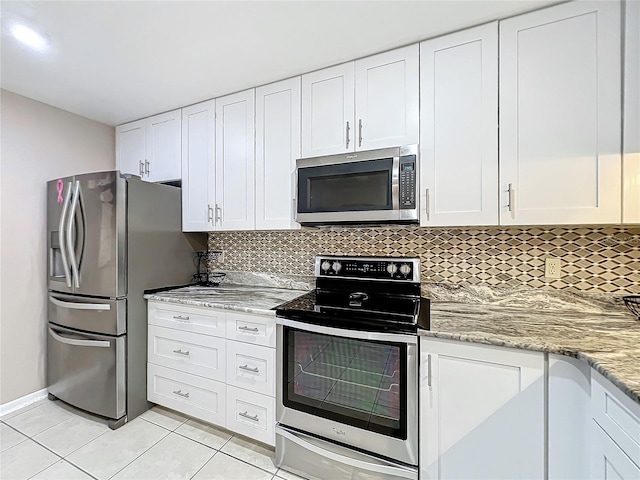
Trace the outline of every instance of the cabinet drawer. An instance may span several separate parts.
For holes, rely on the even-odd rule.
[[[597,372],[592,369],[591,397],[592,417],[635,464],[640,466],[640,406],[629,398],[614,385]]]
[[[225,381],[226,339],[151,325],[148,328],[148,362],[223,382]]]
[[[275,348],[275,317],[232,313],[227,313],[227,338],[232,340],[259,345],[267,346]]]
[[[231,430],[269,445],[275,446],[275,398],[252,392],[229,385],[227,387],[227,423],[226,427]]]
[[[258,345],[252,345],[229,340],[227,343],[227,358],[226,362],[227,370],[227,383],[239,387],[255,392],[271,396],[275,396],[275,349]]]
[[[226,384],[149,363],[147,367],[148,371],[147,390],[147,400],[159,404],[183,413],[224,427],[225,423],[225,404]]]
[[[174,305],[163,302],[154,302],[150,301],[148,304],[148,324],[220,337],[224,337],[226,326],[224,312],[219,312],[211,308],[182,306],[177,307]]]

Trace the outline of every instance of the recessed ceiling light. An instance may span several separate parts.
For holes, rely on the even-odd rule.
[[[11,28],[11,32],[16,39],[33,49],[38,50],[42,50],[46,48],[48,44],[47,40],[41,35],[32,29],[24,25],[20,24],[16,24]]]

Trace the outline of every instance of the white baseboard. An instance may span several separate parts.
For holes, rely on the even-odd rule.
[[[46,388],[45,388],[22,397],[4,404],[0,405],[0,416],[3,416],[7,414],[25,407],[29,405],[42,399],[46,398],[48,393]]]

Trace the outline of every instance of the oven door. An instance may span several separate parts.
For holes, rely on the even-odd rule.
[[[418,396],[417,392],[418,372],[417,337],[410,335],[356,331],[315,325],[278,318],[277,333],[278,356],[277,383],[277,422],[282,425],[320,436],[329,440],[357,448],[411,465],[418,464]]]
[[[353,161],[342,163],[313,165],[303,167],[299,165],[297,169],[297,211],[296,222],[307,223],[395,220],[400,220],[398,179],[399,157],[392,157],[361,161]]]

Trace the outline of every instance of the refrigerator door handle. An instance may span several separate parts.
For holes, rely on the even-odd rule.
[[[70,345],[79,346],[93,347],[110,348],[111,344],[109,341],[99,340],[86,340],[74,339],[62,336],[57,333],[49,326],[49,334],[56,340],[62,343]]]
[[[67,260],[67,255],[65,251],[65,241],[64,232],[65,220],[69,206],[70,198],[72,195],[73,187],[72,182],[69,182],[67,192],[60,217],[58,232],[59,245],[67,287],[72,287],[69,269],[69,264]]]
[[[74,309],[81,310],[90,310],[107,311],[111,309],[111,305],[107,304],[84,303],[68,302],[63,301],[51,295],[49,297],[50,302],[57,306],[64,308]]]
[[[73,244],[72,230],[75,220],[76,209],[77,209],[80,192],[80,182],[76,180],[75,188],[71,205],[71,210],[67,222],[67,244],[69,251],[69,255],[73,277],[74,283],[76,288],[80,288],[78,265],[75,255],[75,247]]]

